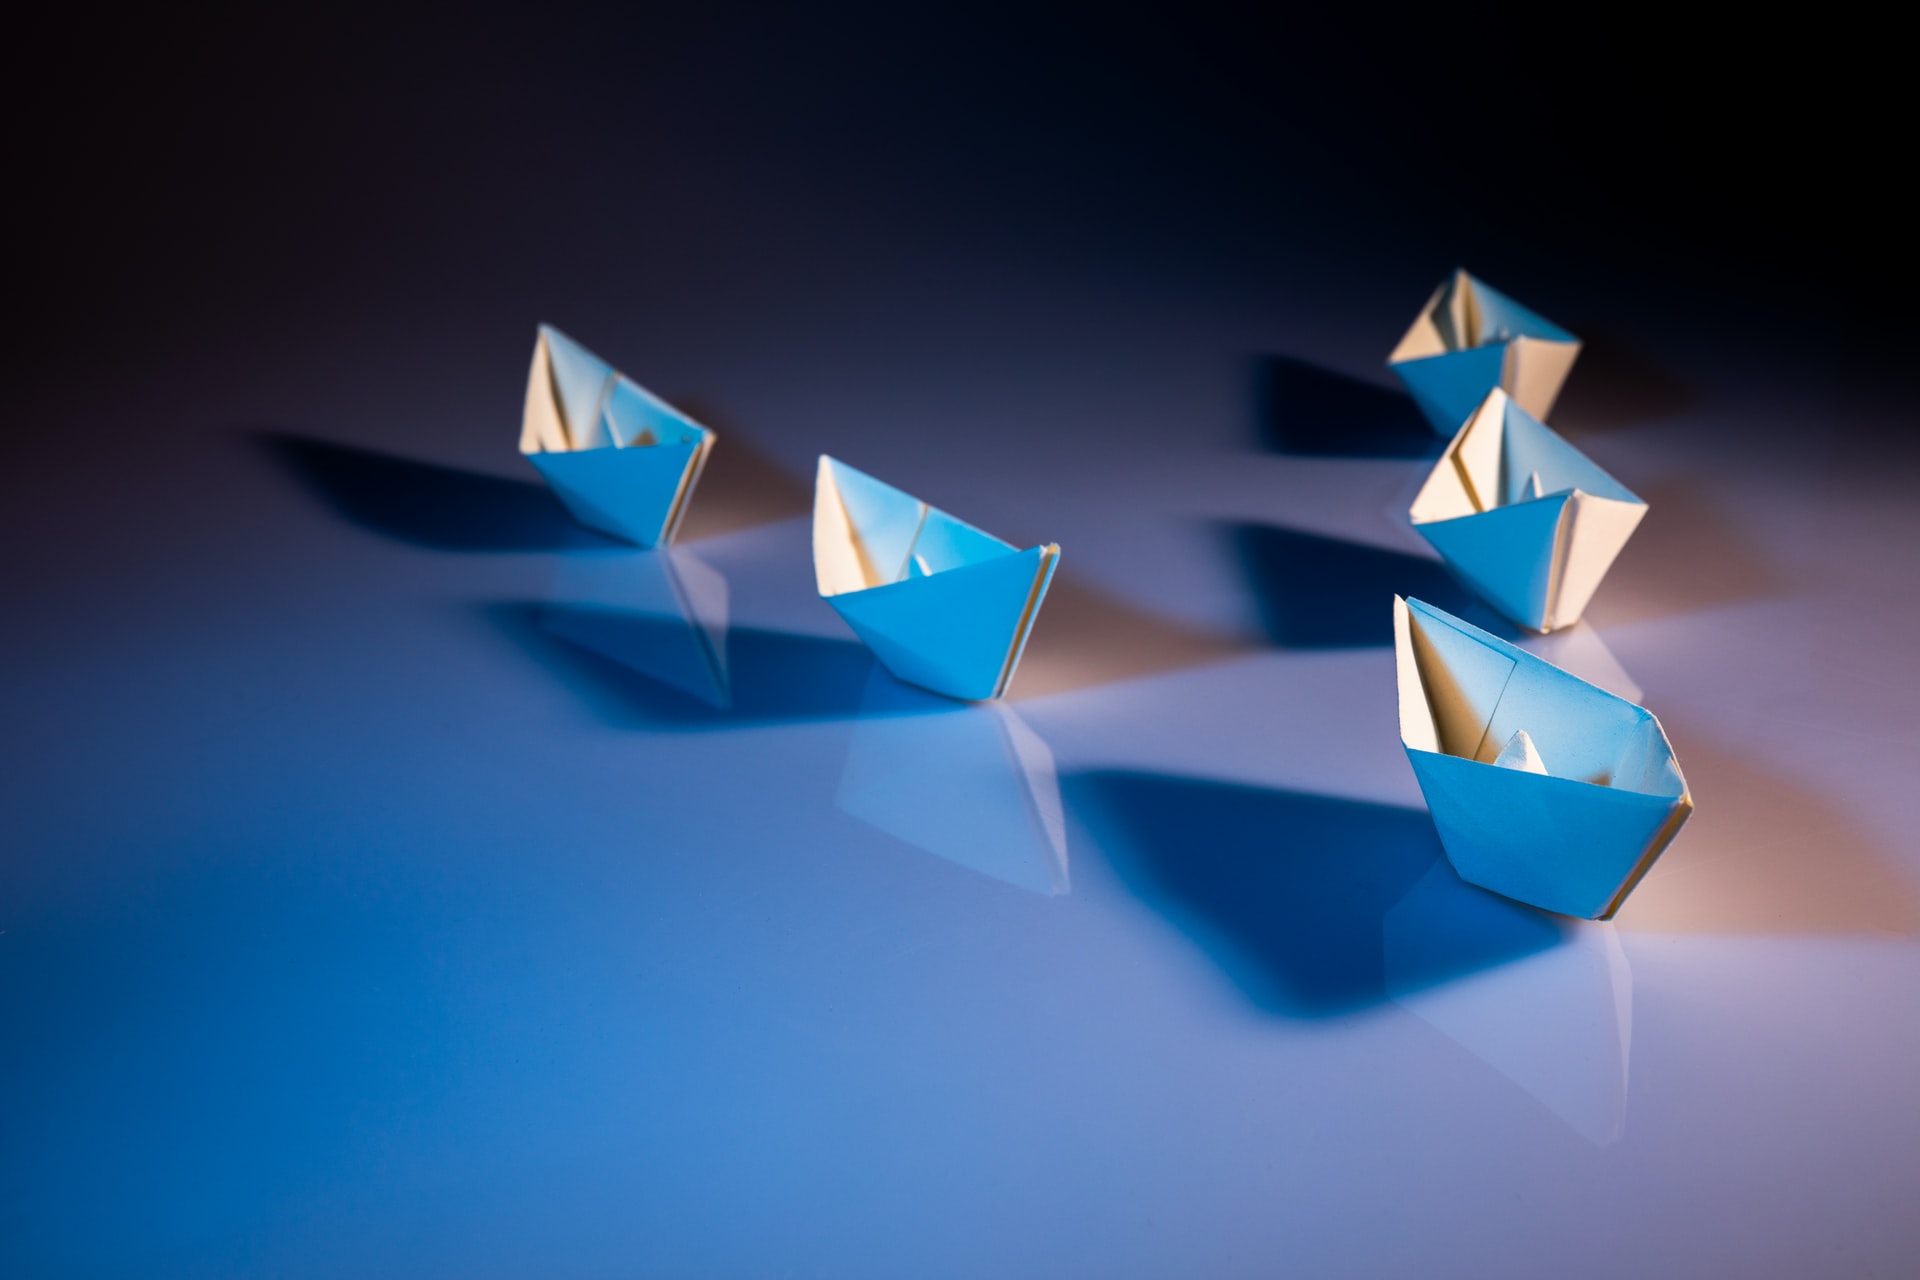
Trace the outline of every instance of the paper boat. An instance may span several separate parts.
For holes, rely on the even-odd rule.
[[[1665,734],[1651,713],[1422,602],[1395,598],[1396,656],[1401,737],[1446,853],[1461,878],[1544,910],[1596,920],[1611,917],[1692,812],[1691,796]]]
[[[1546,418],[1581,346],[1575,337],[1475,279],[1463,270],[1458,271],[1438,289],[1387,360],[1439,436],[1451,437],[1492,388],[1501,387],[1536,418]]]
[[[1506,617],[1535,631],[1548,632],[1577,623],[1600,582],[1646,512],[1648,505],[1497,388],[1464,423],[1417,495],[1409,511],[1414,528],[1439,552],[1458,576]]]
[[[902,681],[962,700],[988,700],[1005,694],[1056,566],[1059,547],[1052,544],[1021,550],[830,457],[820,457],[812,528],[817,589],[889,671]]]
[[[673,409],[551,326],[540,325],[528,383],[520,448],[575,518],[588,527],[645,548],[670,541],[677,530],[715,437],[714,433]]]

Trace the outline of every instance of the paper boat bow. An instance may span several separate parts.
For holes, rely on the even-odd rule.
[[[1439,287],[1387,360],[1439,436],[1450,437],[1493,387],[1500,387],[1537,418],[1546,419],[1581,346],[1577,338],[1458,269],[1451,280]]]
[[[1395,598],[1399,717],[1402,740],[1449,860],[1462,879],[1543,909],[1592,920],[1611,917],[1693,811],[1689,790],[1663,730],[1651,713],[1420,601]]]
[[[1646,512],[1647,504],[1496,388],[1459,429],[1408,511],[1414,527],[1468,585],[1511,620],[1536,631],[1551,631],[1577,623],[1600,582]]]
[[[672,541],[715,438],[714,433],[667,405],[556,329],[540,325],[528,382],[520,447],[573,516],[583,524],[614,537],[646,547]]]
[[[820,457],[812,531],[818,590],[895,678],[962,700],[988,700],[1005,694],[1056,566],[1059,547],[1052,544],[1021,550],[830,457]]]

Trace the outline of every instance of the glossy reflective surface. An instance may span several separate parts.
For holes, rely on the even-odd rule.
[[[1576,630],[1526,645],[1659,714],[1699,811],[1610,926],[1552,918],[1463,885],[1443,860],[1395,731],[1391,595],[1410,593],[1497,630],[1406,526],[1405,509],[1439,448],[1381,361],[1453,255],[1502,248],[1397,228],[1313,146],[1245,154],[1203,130],[1157,134],[1120,86],[1010,76],[987,117],[1072,124],[1066,135],[996,130],[920,96],[925,74],[956,94],[986,33],[931,71],[768,18],[764,27],[676,33],[635,75],[514,78],[476,61],[458,129],[387,70],[385,110],[292,137],[332,179],[366,173],[376,210],[332,242],[294,200],[217,216],[283,216],[332,258],[250,239],[209,285],[189,257],[126,285],[125,298],[173,300],[174,324],[103,299],[85,360],[42,347],[5,469],[0,896],[0,1272],[10,1276],[1797,1276],[1907,1274],[1920,1248],[1911,1192],[1920,1182],[1920,682],[1914,679],[1920,515],[1904,404],[1860,351],[1682,287],[1518,250],[1479,269],[1587,339],[1553,423],[1652,508]],[[1005,706],[963,707],[893,684],[815,593],[806,512],[818,453],[845,457],[1024,546],[1058,540],[1063,564]],[[636,553],[576,527],[514,452],[528,340],[541,319],[564,326],[720,434],[677,550]],[[497,181],[509,151],[543,179],[524,192]]]

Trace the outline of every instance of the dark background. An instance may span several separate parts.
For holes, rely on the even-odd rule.
[[[5,73],[10,240],[8,364],[31,390],[120,370],[225,332],[452,295],[536,289],[644,236],[645,270],[768,232],[758,204],[795,198],[766,182],[769,167],[860,207],[928,245],[993,241],[1041,222],[1147,256],[1224,250],[1270,225],[1322,235],[1333,249],[1374,242],[1443,266],[1463,261],[1491,280],[1579,274],[1693,289],[1761,319],[1890,350],[1887,330],[1908,312],[1893,140],[1901,117],[1874,31],[1804,18],[1790,27],[1747,16],[1710,25],[1614,6],[1119,6],[1057,3],[1030,6],[742,5],[287,11],[270,8],[36,10],[11,22]],[[652,193],[694,184],[710,187],[700,227],[651,225]],[[658,88],[691,59],[714,92],[691,101]],[[804,224],[816,211],[796,206],[778,217]]]

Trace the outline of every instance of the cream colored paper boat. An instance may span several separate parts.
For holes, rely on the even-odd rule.
[[[714,433],[663,402],[553,327],[540,325],[526,392],[520,448],[578,522],[596,530],[646,548],[673,540],[715,439]]]
[[[1412,524],[1468,585],[1507,618],[1534,631],[1550,632],[1578,622],[1598,586],[1647,511],[1647,504],[1498,389],[1491,392],[1454,437],[1409,509]]]
[[[1502,388],[1536,418],[1546,419],[1580,348],[1579,339],[1460,270],[1437,290],[1387,360],[1439,436],[1450,437],[1492,388]]]
[[[1395,598],[1395,625],[1401,738],[1450,863],[1464,880],[1548,911],[1590,919],[1611,918],[1692,812],[1692,797],[1663,730],[1652,714],[1421,601]]]
[[[1022,550],[828,456],[820,457],[812,529],[818,590],[895,678],[948,696],[977,702],[1005,695],[1054,571],[1060,549],[1054,543]]]

